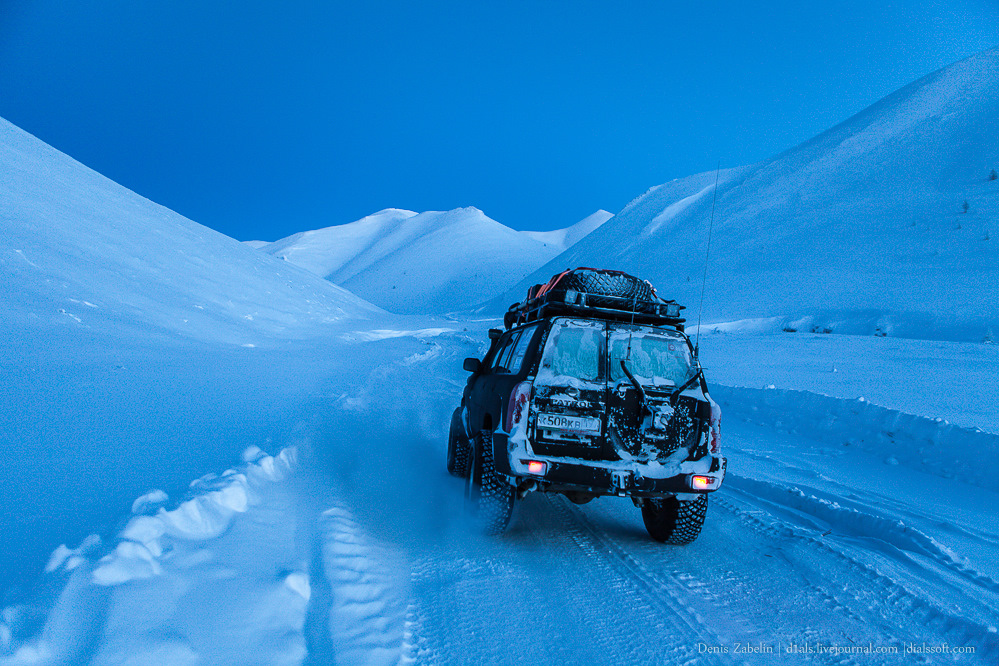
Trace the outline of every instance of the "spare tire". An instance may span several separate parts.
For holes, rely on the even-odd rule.
[[[572,289],[578,291],[592,294],[631,298],[639,300],[654,300],[655,296],[651,287],[648,283],[641,279],[621,272],[590,269],[577,269],[564,277],[556,287],[562,290]]]

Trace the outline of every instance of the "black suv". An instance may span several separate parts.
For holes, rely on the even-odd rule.
[[[640,509],[651,537],[669,544],[687,544],[697,538],[706,515],[708,493],[720,488],[727,465],[719,450],[720,409],[710,397],[696,353],[684,331],[679,304],[659,298],[649,283],[616,270],[574,269],[555,276],[546,284],[532,286],[525,301],[512,305],[505,317],[506,330],[490,329],[491,346],[484,359],[466,358],[463,368],[472,373],[451,422],[447,453],[447,471],[466,480],[466,501],[487,533],[500,534],[509,522],[515,500],[532,491],[560,493],[579,505],[603,495],[629,496]]]

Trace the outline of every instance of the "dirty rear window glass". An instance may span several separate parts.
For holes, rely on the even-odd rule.
[[[610,376],[612,383],[627,378],[621,367],[621,360],[625,359],[629,370],[638,378],[644,379],[654,384],[679,386],[686,382],[692,374],[690,353],[686,343],[683,339],[656,333],[645,327],[620,325],[610,332]]]
[[[580,322],[569,320],[562,320],[554,324],[548,337],[541,366],[556,376],[567,376],[585,380],[595,380],[600,377],[605,345],[605,331],[602,323]]]

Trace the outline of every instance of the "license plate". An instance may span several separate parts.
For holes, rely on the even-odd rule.
[[[601,430],[601,420],[598,418],[582,417],[559,414],[552,414],[542,413],[538,415],[537,427],[545,429],[566,431],[578,433],[595,434],[600,434]]]

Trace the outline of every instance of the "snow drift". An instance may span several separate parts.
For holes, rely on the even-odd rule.
[[[875,405],[863,399],[847,400],[805,391],[716,386],[711,394],[722,406],[728,419],[736,418],[796,435],[803,434],[814,440],[866,451],[888,465],[902,465],[921,472],[949,479],[959,478],[963,482],[995,492],[999,490],[999,482],[992,471],[999,465],[999,435],[948,423],[942,419],[917,416]]]

